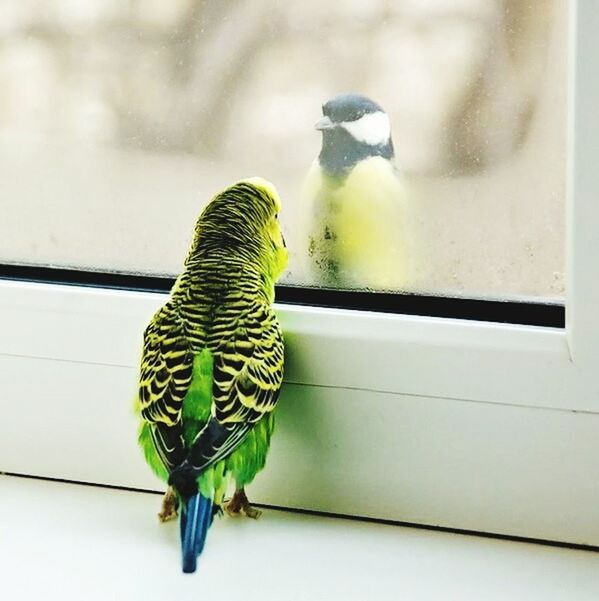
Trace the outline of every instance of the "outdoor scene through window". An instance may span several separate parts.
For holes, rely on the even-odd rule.
[[[242,177],[259,175],[275,183],[283,200],[281,219],[292,259],[283,283],[357,289],[388,290],[475,297],[563,299],[566,86],[568,0],[356,0],[285,2],[270,0],[129,0],[58,0],[46,5],[33,0],[4,0],[0,7],[0,262],[172,276],[181,270],[197,215],[213,194]]]

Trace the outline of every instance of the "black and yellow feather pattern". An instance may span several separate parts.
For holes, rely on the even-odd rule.
[[[278,196],[273,198],[271,190],[248,184],[240,184],[228,190],[228,197],[217,196],[200,217],[193,245],[183,273],[177,280],[168,302],[158,311],[145,331],[139,393],[139,409],[143,425],[141,430],[149,435],[155,455],[145,449],[148,462],[158,461],[160,465],[152,465],[156,472],[172,474],[182,470],[198,478],[209,468],[226,459],[241,445],[248,433],[275,408],[283,378],[284,349],[281,328],[271,306],[274,295],[274,282],[286,264],[286,253],[276,218],[279,208]],[[141,446],[149,443],[140,437]]]

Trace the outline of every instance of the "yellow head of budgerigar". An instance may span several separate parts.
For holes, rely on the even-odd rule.
[[[276,213],[280,212],[282,207],[281,200],[277,190],[273,183],[259,176],[255,176],[238,181],[239,184],[248,184],[266,193],[273,201],[276,209]]]
[[[275,186],[269,181],[259,177],[242,179],[214,196],[202,212],[197,222],[193,241],[188,260],[194,260],[203,253],[211,253],[215,248],[223,250],[233,255],[254,256],[263,266],[271,278],[277,278],[281,274],[287,263],[287,251],[278,218],[281,207],[281,201]]]
[[[248,185],[259,193],[256,200],[265,204],[267,212],[267,218],[264,224],[264,228],[268,241],[267,247],[269,250],[267,258],[272,275],[275,279],[279,277],[286,267],[288,262],[288,252],[279,219],[279,215],[282,208],[282,202],[275,185],[270,181],[258,176],[254,176],[239,181],[236,185]]]

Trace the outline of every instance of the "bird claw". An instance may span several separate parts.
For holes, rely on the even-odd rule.
[[[163,523],[176,519],[177,515],[178,501],[177,497],[172,487],[169,487],[166,492],[163,498],[161,511],[158,514],[159,521]]]
[[[232,517],[237,517],[243,514],[247,517],[253,519],[257,519],[262,515],[262,511],[251,505],[247,497],[243,488],[235,491],[233,497],[223,506],[227,514]]]
[[[162,511],[157,514],[160,522],[165,523],[174,520],[178,517],[178,513],[177,510],[173,509],[169,511]]]
[[[262,514],[261,510],[249,504],[243,509],[243,510],[246,516],[247,517],[253,519],[259,519]]]

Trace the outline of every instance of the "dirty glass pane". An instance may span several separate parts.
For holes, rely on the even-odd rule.
[[[467,296],[561,298],[564,292],[564,194],[567,0],[354,0],[286,2],[271,0],[85,0],[54,0],[2,0],[0,10],[0,262],[47,265],[150,274],[175,274],[180,270],[195,219],[204,203],[219,189],[243,176],[260,175],[275,182],[284,201],[283,223],[292,258],[285,282],[292,284],[399,290]],[[320,121],[322,104],[347,91],[365,95],[385,110],[392,129],[395,171],[386,170],[390,156],[369,157],[334,175],[321,176],[315,162],[328,126]],[[347,114],[334,126],[363,140],[377,141],[386,124],[378,116],[356,127],[357,114]]]

